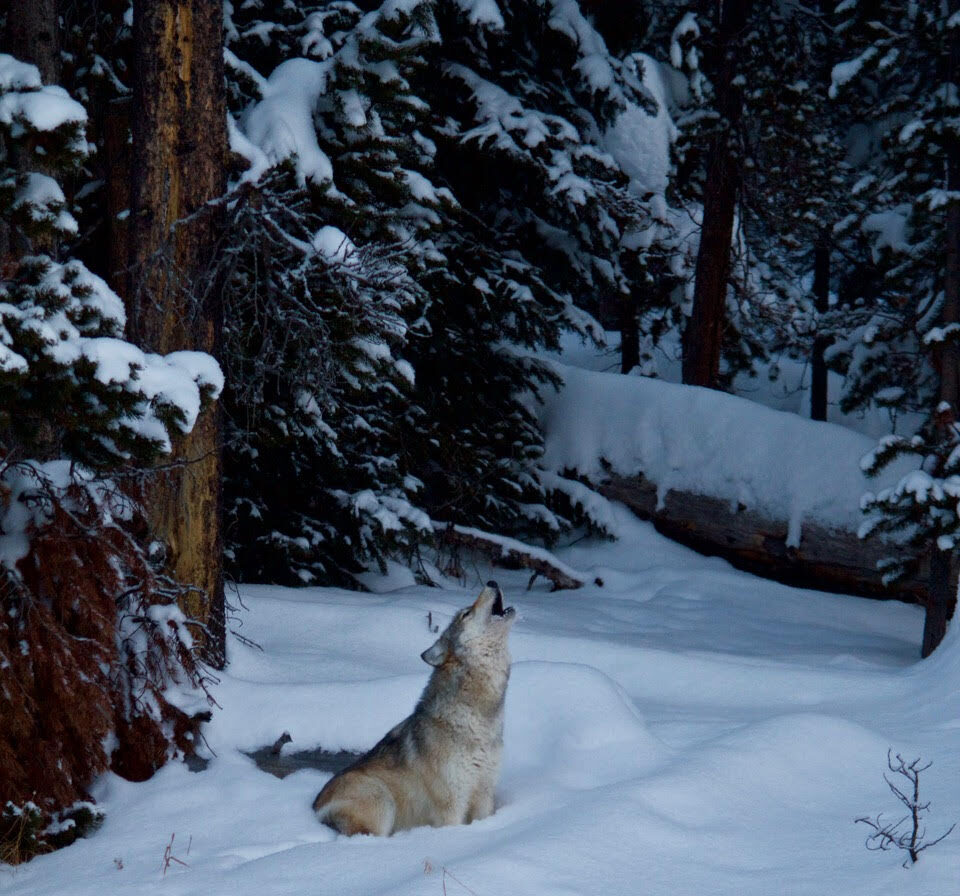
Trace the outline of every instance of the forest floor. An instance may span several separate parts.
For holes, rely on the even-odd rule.
[[[379,593],[363,594],[324,588],[242,587],[241,632],[259,647],[231,636],[228,667],[214,693],[221,707],[208,727],[210,765],[200,773],[174,762],[146,783],[133,784],[110,774],[97,781],[95,795],[107,818],[90,838],[14,869],[0,867],[0,893],[18,896],[129,894],[261,894],[543,896],[582,894],[665,896],[808,894],[948,896],[960,885],[960,828],[904,870],[905,853],[865,850],[866,827],[853,819],[882,812],[895,821],[899,807],[883,780],[888,750],[934,763],[921,777],[921,798],[930,801],[929,840],[960,819],[960,631],[955,628],[930,660],[918,661],[923,613],[914,606],[801,591],[755,578],[679,547],[616,506],[622,537],[618,542],[581,542],[558,552],[563,561],[604,581],[576,591],[549,593],[544,582],[526,591],[527,574],[471,568],[466,581],[435,589],[413,584],[406,572],[367,582]],[[294,739],[283,751],[366,749],[412,708],[429,672],[418,656],[433,640],[427,613],[440,628],[494,575],[519,613],[511,638],[514,663],[507,701],[504,763],[494,816],[467,826],[413,830],[387,838],[338,836],[315,820],[309,804],[330,773],[305,768],[281,779],[262,771],[246,753],[272,743],[285,729]]]

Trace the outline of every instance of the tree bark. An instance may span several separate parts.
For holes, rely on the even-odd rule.
[[[959,565],[953,553],[940,550],[936,545],[931,545],[930,576],[930,593],[926,608],[922,654],[925,658],[937,647],[945,635],[948,621],[956,609]],[[941,326],[960,323],[960,202],[954,200],[946,207],[945,226],[944,300],[941,312]],[[948,403],[951,410],[947,417],[953,421],[960,410],[960,347],[955,340],[947,340],[939,344],[934,359],[939,375],[939,401]],[[952,191],[960,190],[960,146],[953,145],[948,150],[947,188]]]
[[[691,315],[684,334],[682,377],[684,384],[718,388],[719,366],[725,319],[725,306],[735,214],[741,175],[740,164],[732,144],[742,113],[742,89],[735,81],[739,38],[745,26],[750,6],[749,0],[728,0],[720,4],[717,53],[719,65],[715,85],[718,110],[722,123],[720,132],[712,143],[704,190],[703,220],[695,272],[694,294]]]
[[[219,291],[210,280],[211,261],[220,226],[220,211],[207,203],[224,195],[227,151],[225,90],[222,51],[222,5],[208,0],[134,0],[134,34],[136,50],[130,231],[129,336],[145,349],[161,353],[188,348],[217,354],[222,318]],[[218,667],[224,663],[224,603],[222,570],[221,431],[217,409],[204,412],[192,432],[175,445],[175,458],[182,466],[151,478],[145,498],[155,536],[165,545],[170,571],[179,581],[197,588],[184,599],[184,612],[199,624],[196,633],[205,659]]]
[[[0,0],[0,10],[6,14],[5,26],[2,35],[2,49],[21,61],[37,66],[44,84],[50,85],[58,83],[61,69],[59,29],[59,0]]]
[[[811,420],[827,421],[828,389],[828,372],[825,360],[825,351],[832,340],[828,337],[818,334],[814,341],[811,362]],[[815,247],[814,262],[814,275],[813,290],[816,310],[819,316],[825,314],[829,309],[830,252],[827,232],[822,232]]]
[[[0,0],[0,11],[4,16],[4,26],[0,35],[0,49],[20,60],[37,66],[44,85],[58,84],[61,71],[59,28],[59,0]],[[6,224],[0,224],[0,266],[15,253],[32,254],[42,252],[56,253],[56,240],[40,236],[32,241],[16,240]],[[40,171],[47,170],[38,158],[30,157],[29,162],[32,169]],[[25,158],[15,158],[14,162],[22,171],[29,160]]]
[[[929,592],[925,605],[926,610],[921,655],[925,658],[930,655],[943,639],[946,633],[948,620],[952,616],[956,602],[958,564],[952,554],[933,547],[930,559]]]
[[[620,309],[621,355],[621,373],[626,374],[638,366],[640,361],[639,340],[639,325],[636,302],[632,296],[622,298]]]

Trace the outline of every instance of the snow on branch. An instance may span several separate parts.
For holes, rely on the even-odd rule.
[[[577,589],[589,581],[589,576],[566,565],[545,549],[528,545],[515,539],[464,526],[434,522],[434,530],[440,542],[455,547],[464,547],[481,552],[495,561],[530,570],[549,579],[553,584],[553,590]]]

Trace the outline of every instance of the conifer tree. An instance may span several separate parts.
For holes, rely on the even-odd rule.
[[[823,247],[842,179],[843,151],[837,114],[825,101],[831,33],[823,15],[801,4],[664,4],[657,4],[650,38],[668,46],[671,64],[686,74],[690,94],[679,115],[674,171],[671,184],[673,202],[702,218],[693,295],[684,337],[684,382],[727,388],[737,372],[753,372],[753,362],[774,350],[809,356],[815,333],[826,328],[818,316],[826,310],[826,292],[821,288],[819,313],[801,283],[814,265],[817,245]],[[821,338],[816,350],[821,357],[826,341]]]
[[[956,548],[959,532],[960,437],[956,422],[960,399],[960,130],[957,125],[960,90],[960,9],[955,2],[926,4],[864,3],[851,0],[837,7],[850,55],[833,69],[832,93],[841,98],[852,94],[880,139],[880,148],[855,186],[857,210],[844,224],[868,240],[878,274],[875,296],[859,296],[870,316],[851,334],[846,406],[853,409],[874,402],[922,420],[916,431],[886,436],[864,465],[868,472],[879,473],[894,457],[913,455],[919,468],[896,484],[865,498],[865,531],[901,532],[909,545],[930,560],[931,596],[922,652],[927,656],[941,640],[956,601]],[[913,559],[902,554],[887,563],[887,576],[896,579]]]
[[[149,555],[142,510],[116,486],[170,451],[172,439],[190,431],[207,401],[219,393],[223,378],[212,357],[192,352],[149,354],[123,338],[126,315],[120,298],[68,250],[79,229],[64,187],[87,157],[86,110],[61,87],[42,83],[38,68],[0,53],[0,230],[9,237],[0,257],[0,717],[0,792],[18,808],[30,801],[45,826],[54,812],[87,795],[93,776],[109,767],[132,777],[146,777],[192,737],[190,719],[163,696],[172,683],[201,685],[203,676],[186,616],[176,606],[185,589],[165,575]]]
[[[554,534],[580,513],[552,478],[549,489],[537,468],[543,440],[524,393],[554,380],[547,366],[525,355],[527,349],[555,345],[563,327],[592,328],[572,297],[624,294],[645,253],[625,250],[623,234],[649,226],[649,213],[627,189],[627,179],[599,144],[603,125],[627,102],[650,102],[636,76],[621,68],[582,17],[558,13],[546,36],[557,43],[503,87],[494,61],[522,44],[529,53],[542,35],[535,3],[496,22],[465,19],[457,6],[422,2],[376,6],[366,13],[350,3],[290,4],[271,14],[250,6],[228,10],[230,97],[239,120],[233,146],[249,159],[245,176],[272,226],[282,216],[287,248],[245,257],[245,284],[258,264],[272,275],[255,278],[272,297],[258,308],[284,307],[283,295],[326,296],[329,318],[367,327],[366,343],[376,347],[377,364],[357,353],[351,330],[330,326],[303,330],[327,363],[310,388],[326,427],[289,424],[304,413],[289,377],[274,380],[270,405],[244,399],[236,409],[269,408],[269,415],[232,416],[238,428],[228,444],[229,491],[236,520],[235,556],[251,560],[239,547],[254,538],[263,550],[254,575],[289,567],[298,578],[341,578],[397,544],[410,546],[429,520],[413,508],[426,509],[437,523],[458,521],[501,531]],[[270,414],[282,407],[283,438],[266,437],[293,466],[261,453]],[[307,468],[316,493],[251,486],[262,475],[300,483]],[[227,330],[244,344],[264,327],[248,328],[241,313]],[[304,275],[296,289],[278,288],[291,267]],[[302,264],[290,265],[289,246],[307,246]],[[326,232],[327,255],[310,248],[321,229]],[[568,247],[557,242],[564,227],[576,234]],[[270,166],[280,166],[278,173],[256,181]],[[581,71],[568,85],[568,63]],[[392,389],[397,400],[384,400],[381,387]],[[343,245],[341,254],[330,242],[334,233]],[[251,360],[256,351],[228,352]],[[578,49],[581,37],[594,51]],[[553,51],[567,54],[559,66]]]

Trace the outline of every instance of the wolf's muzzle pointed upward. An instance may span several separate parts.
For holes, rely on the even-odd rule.
[[[383,835],[418,826],[468,823],[492,814],[503,745],[503,710],[510,665],[507,638],[516,614],[513,607],[505,607],[501,588],[491,580],[470,607],[460,610],[436,642],[420,656],[435,669],[413,713],[349,768],[329,780],[312,804],[320,820],[343,834],[367,833]]]

